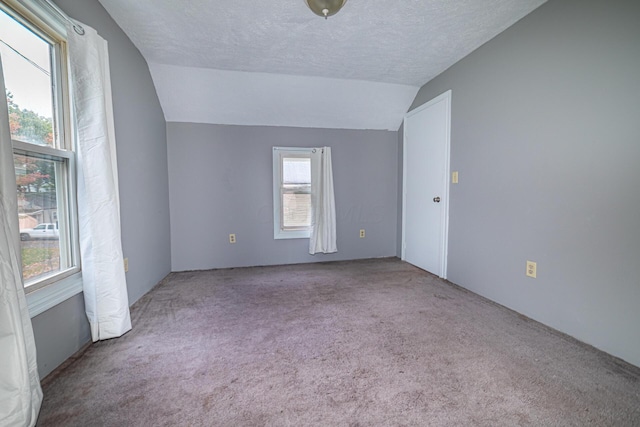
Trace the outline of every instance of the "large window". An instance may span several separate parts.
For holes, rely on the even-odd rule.
[[[0,1],[0,47],[5,83],[17,186],[18,206],[23,277],[27,293],[34,291],[79,271],[79,258],[77,249],[74,186],[74,155],[69,123],[64,36],[25,14],[20,14]]]
[[[311,148],[292,148],[274,147],[273,154],[274,210],[274,239],[299,238],[309,238],[311,219]]]

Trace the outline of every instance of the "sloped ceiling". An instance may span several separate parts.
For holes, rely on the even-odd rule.
[[[326,20],[313,14],[302,0],[235,0],[231,1],[211,0],[99,0],[103,6],[130,38],[148,62],[164,113],[167,121],[226,124],[397,130],[420,87],[475,49],[541,5],[546,0],[350,0],[338,14]]]

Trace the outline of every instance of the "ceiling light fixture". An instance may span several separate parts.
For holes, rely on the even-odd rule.
[[[343,7],[347,0],[305,0],[306,3],[311,10],[317,15],[326,18],[335,14]]]

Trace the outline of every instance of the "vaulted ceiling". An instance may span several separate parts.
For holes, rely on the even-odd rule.
[[[148,62],[166,120],[183,122],[358,129],[398,129],[419,88],[425,83],[541,5],[546,0],[349,0],[338,14],[326,20],[313,14],[302,0],[235,0],[231,1],[211,0],[98,0],[134,43]]]

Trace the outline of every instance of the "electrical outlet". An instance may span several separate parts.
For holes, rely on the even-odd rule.
[[[360,229],[359,236],[361,238],[365,238],[365,229]]]
[[[128,272],[129,268],[129,262],[128,258],[124,258],[123,262],[124,264],[124,269],[125,273]]]
[[[236,242],[236,235],[234,234],[229,234],[229,243],[231,244],[235,244]]]
[[[532,261],[526,261],[526,276],[533,278],[536,278],[537,274],[537,263]]]
[[[458,182],[458,171],[454,171],[453,173],[452,171],[452,182],[453,184],[457,184]]]

